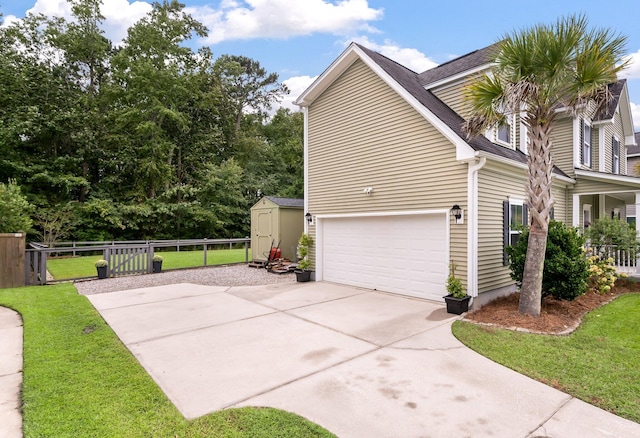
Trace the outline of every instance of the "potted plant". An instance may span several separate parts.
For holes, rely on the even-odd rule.
[[[163,257],[159,255],[154,255],[152,259],[152,272],[155,273],[160,273],[162,269],[162,267]]]
[[[449,294],[444,297],[446,304],[448,313],[459,315],[468,311],[469,301],[471,297],[464,291],[461,280],[455,276],[455,271],[456,267],[455,263],[451,262],[450,267],[450,272],[448,278],[447,277],[446,289]]]
[[[108,262],[107,260],[102,259],[95,262],[95,266],[97,270],[97,273],[98,279],[103,279],[107,278]]]
[[[298,261],[297,268],[295,271],[297,280],[299,282],[306,282],[310,281],[311,273],[312,271],[310,269],[311,263],[308,257],[310,247],[313,243],[313,239],[308,234],[304,233],[299,237],[298,243],[298,255],[300,260]]]

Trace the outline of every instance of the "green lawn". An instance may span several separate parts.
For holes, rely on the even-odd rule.
[[[72,284],[53,285],[0,290],[0,304],[14,309],[21,313],[24,323],[23,410],[23,428],[25,437],[262,437],[334,437],[331,433],[299,416],[275,409],[259,408],[232,409],[221,411],[190,421],[185,420],[91,305],[85,297],[78,295]]]
[[[47,263],[47,268],[56,280],[74,278],[95,276],[97,275],[94,263],[102,258],[102,256],[78,256],[80,257],[60,258],[48,258]],[[204,253],[201,249],[200,251],[177,251],[155,252],[164,258],[163,263],[163,269],[173,269],[204,266]],[[243,262],[245,261],[245,249],[227,249],[223,250],[207,250],[207,266]],[[251,257],[251,251],[248,256]]]
[[[476,325],[468,322],[456,321],[453,326],[453,333],[461,342],[483,355],[518,372],[551,385],[573,396],[635,422],[640,422],[640,293],[621,296],[609,304],[588,314],[579,328],[569,336],[536,335]]]

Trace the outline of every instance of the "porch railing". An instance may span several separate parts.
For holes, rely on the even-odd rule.
[[[593,245],[587,244],[585,247],[594,255],[598,255],[602,259],[613,259],[613,265],[618,273],[624,273],[629,275],[636,274],[640,274],[638,270],[638,257],[640,256],[640,252],[635,248],[625,248],[614,245]]]

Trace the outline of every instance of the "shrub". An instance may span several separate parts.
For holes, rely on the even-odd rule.
[[[467,295],[463,288],[461,280],[455,276],[455,270],[457,265],[451,261],[450,268],[450,272],[446,284],[446,289],[448,293],[452,296],[456,298],[463,298]]]
[[[31,231],[32,221],[30,217],[33,207],[22,194],[19,187],[14,180],[9,180],[8,184],[0,183],[0,233],[13,233],[21,231],[26,232]]]
[[[589,270],[589,284],[592,290],[603,294],[609,292],[613,287],[618,277],[625,277],[627,274],[622,274],[618,275],[613,264],[614,259],[610,257],[605,259],[598,255],[590,255],[588,256]],[[590,254],[591,250],[588,250]]]
[[[163,261],[163,257],[159,255],[154,255],[152,259],[153,262],[161,262]]]
[[[298,263],[298,268],[301,270],[306,270],[310,268],[311,264],[310,260],[308,258],[310,246],[313,244],[313,239],[309,234],[303,233],[300,237],[298,243],[298,254],[301,259]]]
[[[590,227],[585,230],[585,236],[591,246],[595,248],[595,253],[599,254],[601,247],[606,246],[614,246],[620,249],[630,251],[635,251],[638,246],[635,228],[623,221],[618,219],[603,218],[594,221]]]
[[[568,227],[560,222],[550,221],[542,283],[542,297],[550,295],[557,299],[572,300],[585,293],[587,289],[587,282],[589,277],[588,262],[584,252],[583,247],[585,241],[584,237],[580,236],[575,228]],[[507,247],[507,252],[510,257],[511,278],[515,280],[518,286],[521,287],[528,242],[528,229],[525,229],[515,246]]]
[[[95,262],[95,266],[96,268],[100,267],[104,267],[108,266],[108,264],[107,260],[102,259]]]

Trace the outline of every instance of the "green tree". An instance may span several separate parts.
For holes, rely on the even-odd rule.
[[[21,231],[26,232],[31,231],[32,221],[30,217],[33,207],[22,194],[19,186],[12,179],[6,184],[0,182],[0,233],[13,233]]]
[[[278,83],[278,75],[274,73],[268,73],[266,69],[261,66],[259,62],[248,57],[231,55],[221,55],[214,64],[214,71],[218,79],[222,97],[223,114],[225,119],[225,131],[227,142],[230,147],[236,146],[243,116],[248,112],[259,115],[264,118],[266,110],[270,110],[275,102],[279,101],[282,94],[288,94],[288,89],[284,84]]]
[[[495,56],[495,67],[486,75],[468,87],[467,92],[473,115],[465,123],[464,128],[469,136],[480,135],[487,129],[504,121],[506,115],[518,113],[526,126],[529,143],[528,168],[528,205],[531,216],[527,255],[524,270],[519,307],[520,313],[540,316],[544,262],[550,216],[554,202],[551,191],[553,165],[552,161],[550,136],[561,110],[580,111],[590,100],[599,105],[608,101],[607,84],[617,81],[617,74],[627,65],[623,61],[625,38],[614,34],[608,29],[590,29],[584,16],[572,16],[559,20],[553,25],[539,25],[508,35],[498,46]]]

